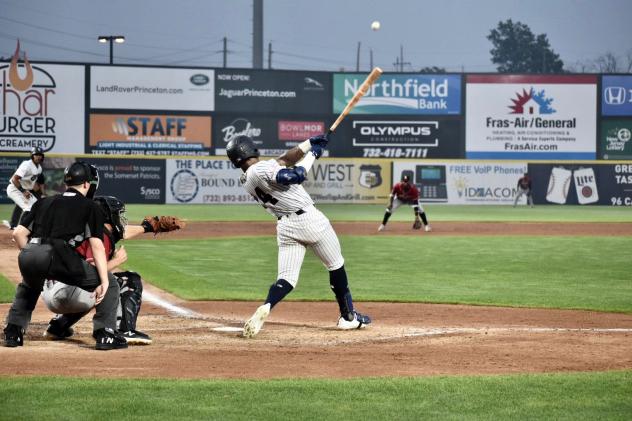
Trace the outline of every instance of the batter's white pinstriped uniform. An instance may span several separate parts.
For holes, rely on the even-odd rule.
[[[278,218],[277,229],[277,241],[279,249],[278,260],[278,279],[284,279],[294,287],[296,286],[306,249],[310,247],[329,271],[339,269],[344,263],[338,238],[327,217],[314,207],[312,199],[302,186],[297,184],[283,185],[276,182],[277,173],[284,168],[275,159],[260,161],[249,167],[241,177],[241,181],[245,189],[270,213]]]

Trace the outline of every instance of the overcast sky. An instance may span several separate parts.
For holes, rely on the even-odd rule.
[[[498,22],[510,18],[528,25],[535,34],[546,33],[554,51],[560,55],[566,67],[587,63],[609,51],[621,59],[632,50],[632,0],[392,0],[388,1],[354,0],[264,0],[264,63],[267,68],[267,45],[272,42],[272,68],[324,70],[355,70],[357,43],[361,42],[361,70],[369,69],[369,49],[373,50],[374,64],[391,71],[402,44],[407,70],[416,71],[425,66],[443,67],[450,71],[483,72],[496,70],[490,59],[491,43],[485,38]],[[31,60],[103,63],[109,60],[109,48],[96,42],[97,35],[122,34],[128,40],[114,49],[115,63],[218,67],[222,65],[222,37],[228,37],[228,67],[252,67],[252,0],[0,0],[0,56],[11,56],[18,37]],[[380,31],[371,31],[370,24],[374,19],[382,22]]]

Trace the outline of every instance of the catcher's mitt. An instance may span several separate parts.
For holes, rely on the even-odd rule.
[[[421,229],[422,225],[422,221],[418,219],[414,221],[414,223],[412,228],[416,230]]]
[[[145,232],[152,232],[155,234],[173,231],[184,228],[187,225],[183,221],[176,217],[172,216],[148,216],[142,221],[141,225],[145,228]]]

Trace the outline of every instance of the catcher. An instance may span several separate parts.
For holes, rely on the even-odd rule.
[[[388,221],[394,210],[404,204],[410,205],[413,209],[415,216],[415,221],[412,228],[417,230],[422,228],[422,220],[426,232],[430,232],[431,228],[428,222],[424,209],[419,200],[419,192],[416,186],[410,182],[409,176],[404,175],[401,182],[395,184],[389,197],[389,203],[383,218],[382,224],[379,226],[378,231],[383,231],[385,228]]]
[[[114,270],[127,261],[127,256],[124,246],[115,249],[116,243],[123,239],[129,239],[150,231],[155,234],[177,230],[182,228],[186,225],[176,217],[164,216],[146,217],[140,225],[128,225],[125,215],[125,205],[113,196],[100,196],[93,199],[98,203],[104,214],[105,225],[104,234],[104,243],[108,264],[108,271],[113,273],[120,285],[120,296],[117,317],[117,328],[128,344],[151,344],[152,340],[150,336],[136,329],[136,324],[142,301],[143,286],[140,275],[135,272],[124,271],[114,272]],[[45,336],[54,340],[66,339],[74,334],[72,326],[90,311],[95,305],[94,294],[77,287],[69,285],[53,280],[46,280],[42,295],[45,303],[50,310],[59,314],[50,320]],[[87,261],[92,262],[92,250],[86,241],[76,249]]]

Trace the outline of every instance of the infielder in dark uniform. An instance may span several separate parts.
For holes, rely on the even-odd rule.
[[[46,279],[58,279],[70,285],[75,285],[94,293],[97,310],[93,318],[93,335],[98,350],[108,350],[128,347],[125,339],[116,333],[116,317],[119,294],[119,286],[114,276],[107,272],[107,263],[103,242],[103,215],[97,204],[92,200],[98,186],[98,173],[96,167],[80,162],[75,162],[64,171],[64,181],[68,188],[64,194],[48,197],[35,203],[29,212],[25,214],[20,224],[14,231],[13,236],[19,249],[18,262],[23,279],[16,289],[16,294],[8,315],[5,332],[5,346],[11,347],[22,346],[24,333],[30,323],[31,315]],[[74,249],[87,238],[94,253],[94,266],[85,261]]]
[[[513,207],[516,207],[520,198],[525,194],[527,198],[527,203],[530,207],[534,206],[533,202],[532,193],[532,182],[531,178],[528,173],[524,173],[523,177],[518,180],[517,187],[518,191],[514,201]]]
[[[407,175],[404,175],[401,182],[395,184],[389,197],[389,203],[387,206],[383,219],[382,224],[378,227],[378,231],[383,231],[390,217],[395,210],[402,205],[408,205],[412,207],[415,217],[415,221],[413,225],[413,229],[420,229],[423,223],[426,232],[431,231],[424,209],[419,199],[419,192],[416,186],[412,183]]]
[[[277,241],[279,248],[277,281],[271,285],[265,303],[258,308],[250,319],[245,323],[243,333],[246,338],[254,337],[261,329],[272,308],[294,289],[298,281],[299,274],[307,247],[313,250],[329,272],[330,286],[335,295],[340,311],[337,327],[344,330],[362,328],[372,322],[368,316],[355,311],[345,269],[339,241],[328,219],[315,207],[312,199],[301,185],[316,159],[320,157],[328,141],[325,135],[310,138],[276,159],[259,161],[259,152],[250,138],[246,136],[239,136],[229,142],[226,150],[229,158],[233,164],[244,172],[240,179],[242,185],[267,211],[277,218]]]

